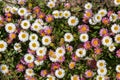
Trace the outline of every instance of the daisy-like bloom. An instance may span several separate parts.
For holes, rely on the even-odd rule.
[[[69,68],[72,69],[75,67],[76,63],[74,62],[70,62],[69,64]]]
[[[85,49],[91,49],[92,46],[91,45],[90,41],[86,41],[83,46],[84,46]]]
[[[28,32],[24,31],[20,31],[20,33],[18,35],[20,41],[24,42],[28,41],[29,36]]]
[[[109,18],[110,20],[110,21],[114,22],[118,19],[118,15],[114,13],[112,13]]]
[[[46,26],[44,29],[45,34],[50,35],[52,32],[52,27]]]
[[[64,56],[65,52],[65,49],[62,47],[58,47],[55,52],[58,56]]]
[[[93,16],[90,20],[89,18],[89,24],[93,25],[97,24],[97,22],[94,18]]]
[[[18,15],[23,16],[27,13],[27,12],[26,8],[19,8],[18,13]]]
[[[55,80],[55,76],[49,74],[48,76],[47,74],[47,79],[45,80]]]
[[[88,18],[87,19],[91,17],[92,17],[93,14],[91,10],[85,10],[84,17],[84,18]]]
[[[92,5],[89,1],[88,3],[86,3],[84,7],[86,7],[84,8],[88,10],[92,9]]]
[[[41,10],[39,6],[35,6],[33,9],[33,10],[35,14],[38,13],[36,14],[40,13]]]
[[[42,29],[42,26],[38,23],[33,23],[31,27],[32,30],[38,32]]]
[[[85,77],[88,78],[90,78],[94,76],[94,72],[91,70],[87,70],[85,73]]]
[[[38,39],[38,35],[34,33],[32,34],[30,34],[29,39],[31,41],[37,41]]]
[[[26,13],[25,15],[25,19],[31,21],[33,18],[32,14],[30,13]]]
[[[6,32],[11,33],[15,32],[16,28],[15,24],[11,23],[7,23],[5,26],[5,28]]]
[[[111,44],[108,48],[110,52],[112,52],[117,48],[113,45],[115,44]]]
[[[81,42],[85,42],[89,40],[89,37],[87,33],[84,33],[80,34],[79,38]]]
[[[95,54],[101,54],[102,48],[96,47],[94,50]]]
[[[27,68],[25,72],[26,74],[26,75],[30,76],[34,76],[35,73],[34,73],[33,69],[28,68],[28,70]]]
[[[103,17],[107,14],[107,10],[105,9],[101,9],[98,11],[98,15],[99,14]]]
[[[65,41],[68,42],[72,42],[73,40],[74,39],[72,34],[70,33],[65,33],[64,38]]]
[[[120,31],[120,26],[117,24],[113,24],[111,28],[111,31],[114,33],[119,33]]]
[[[36,66],[42,65],[44,61],[42,60],[43,61],[35,60],[34,62]]]
[[[33,61],[32,63],[29,63],[27,64],[28,68],[34,68],[35,65]]]
[[[112,43],[113,42],[111,37],[107,36],[105,36],[104,38],[103,36],[102,43],[104,46],[108,46],[109,47]]]
[[[114,4],[117,6],[120,5],[120,0],[114,0]]]
[[[40,74],[42,77],[46,77],[47,73],[48,74],[47,70],[41,70]]]
[[[78,48],[80,49],[77,49],[75,53],[77,55],[75,56],[82,57],[86,56],[86,49],[82,48]]]
[[[4,24],[3,25],[4,21],[4,17],[0,15],[0,26],[3,26]]]
[[[78,25],[79,21],[77,17],[76,16],[72,16],[68,18],[68,22],[69,26],[74,26]]]
[[[52,13],[52,14],[54,17],[55,18],[59,18],[59,11],[58,10],[54,10]]]
[[[98,68],[105,68],[106,66],[106,61],[104,60],[98,60],[96,65],[97,65]]]
[[[36,54],[39,56],[43,56],[46,55],[47,49],[46,47],[40,47],[36,50]]]
[[[72,77],[71,75],[71,80],[79,80],[79,76],[77,75],[73,75]]]
[[[37,14],[37,17],[41,19],[45,18],[45,13],[41,12]]]
[[[116,79],[119,80],[120,78],[120,73],[116,73]]]
[[[37,19],[36,18],[35,23],[39,23],[40,25],[44,25],[44,23],[42,19]]]
[[[8,67],[6,64],[1,64],[0,67],[0,71],[4,74],[8,73],[9,72]]]
[[[24,29],[28,29],[30,26],[30,21],[26,20],[23,20],[21,23],[21,27]]]
[[[66,45],[66,49],[68,52],[72,52],[73,51],[73,47],[69,45]]]
[[[11,11],[11,7],[10,6],[6,6],[4,9],[5,13],[7,13]]]
[[[54,8],[55,6],[55,2],[51,1],[50,0],[47,4],[48,7],[50,8]]]
[[[116,67],[116,72],[119,72],[120,74],[120,65],[119,63]]]
[[[65,70],[61,68],[57,69],[55,72],[55,76],[58,78],[63,78],[65,75]]]
[[[105,68],[98,68],[97,73],[100,75],[105,76],[107,73],[107,69]]]
[[[25,54],[24,57],[25,62],[28,63],[32,63],[34,60],[34,56],[31,54]]]
[[[7,48],[7,43],[5,41],[1,40],[0,41],[0,52],[2,52],[6,50]]]
[[[60,57],[56,54],[54,53],[49,55],[49,59],[53,62],[58,62],[59,58]]]
[[[88,25],[79,25],[78,27],[78,31],[81,33],[86,33],[90,30],[89,29]]]
[[[51,42],[51,37],[49,36],[43,36],[42,39],[42,44],[46,46],[50,44]]]
[[[114,38],[116,43],[120,43],[120,34],[116,34]]]
[[[63,11],[59,11],[59,18],[63,18],[64,11],[63,13]]]
[[[93,38],[91,42],[92,46],[95,47],[99,47],[100,45],[100,40],[97,38]]]
[[[96,80],[105,80],[105,77],[100,75],[97,75]]]
[[[52,15],[47,15],[45,19],[46,21],[46,22],[50,23],[51,22],[55,19],[54,18]]]
[[[106,25],[107,25],[111,22],[110,21],[108,17],[104,17],[103,19],[102,17],[102,23]]]
[[[21,44],[19,43],[15,43],[14,46],[14,50],[18,51],[21,50]]]
[[[12,14],[16,14],[18,10],[18,8],[16,7],[12,7],[10,11]]]
[[[65,60],[65,56],[59,56],[58,62],[63,63]]]
[[[102,16],[100,14],[96,14],[95,13],[94,18],[96,22],[100,22],[102,20]]]
[[[119,59],[120,57],[120,50],[119,48],[116,52],[116,55]]]
[[[29,44],[29,48],[32,50],[37,50],[40,45],[41,44],[37,41],[31,41]]]
[[[64,18],[66,18],[66,19],[70,17],[71,16],[71,12],[67,10],[65,10],[63,14]]]
[[[100,33],[99,31],[100,36],[104,36],[108,35],[108,30],[104,28],[100,29]]]
[[[26,67],[22,64],[17,64],[17,66],[16,67],[18,72],[23,72],[25,68]]]

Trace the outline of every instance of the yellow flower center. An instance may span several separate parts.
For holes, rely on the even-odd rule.
[[[71,22],[73,24],[77,21],[74,19],[72,19]]]
[[[25,23],[24,22],[24,26],[27,26],[29,24]]]
[[[120,3],[120,0],[116,0],[116,2]]]
[[[109,39],[106,39],[105,42],[108,43],[109,43]]]
[[[120,41],[120,37],[117,37],[117,40]]]
[[[39,50],[39,53],[42,54],[43,52],[43,50]]]
[[[114,30],[118,30],[119,29],[117,25],[116,27],[115,25]]]
[[[31,56],[28,56],[27,59],[30,60],[32,59]]]
[[[4,66],[2,66],[1,70],[6,70],[6,67]]]
[[[12,30],[12,26],[10,26],[9,25],[8,30]]]
[[[26,38],[26,34],[22,34],[22,38]]]
[[[0,48],[4,48],[4,44],[1,43],[0,46]]]
[[[62,71],[59,71],[58,74],[61,75],[62,75]]]
[[[24,10],[21,10],[20,13],[24,13]]]
[[[80,56],[82,54],[84,53],[81,51],[79,51]]]
[[[48,42],[50,40],[46,39],[45,38],[45,42]]]
[[[78,77],[77,76],[73,76],[73,80],[78,80]]]
[[[63,51],[60,49],[58,52],[61,54]]]
[[[33,43],[32,46],[35,47],[37,46],[36,43]]]

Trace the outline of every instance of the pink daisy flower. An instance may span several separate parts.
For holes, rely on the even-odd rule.
[[[99,31],[100,36],[107,36],[108,34],[108,30],[104,28],[100,29],[100,33]]]
[[[48,22],[49,23],[53,21],[54,19],[54,17],[53,16],[49,14],[50,15],[47,15],[45,19],[47,23]]]
[[[23,72],[25,70],[25,66],[22,64],[17,64],[17,66],[16,67],[18,72]]]
[[[88,42],[85,42],[83,46],[84,46],[84,48],[89,50],[92,46],[91,47],[90,41],[86,41]]]
[[[97,38],[93,38],[91,42],[92,46],[95,47],[99,47],[100,45],[100,40]]]
[[[116,55],[119,59],[120,58],[120,49],[116,51]]]
[[[90,30],[89,29],[88,25],[84,24],[85,25],[79,25],[78,27],[78,31],[81,33],[86,33]]]
[[[95,54],[101,54],[102,49],[98,47],[94,49]]]

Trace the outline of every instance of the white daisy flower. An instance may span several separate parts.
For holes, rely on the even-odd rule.
[[[54,17],[55,18],[59,18],[59,11],[58,10],[54,10],[52,13],[52,14]]]
[[[47,4],[48,7],[50,8],[54,8],[55,6],[55,2],[51,1],[50,0]]]
[[[79,76],[77,75],[73,75],[72,77],[71,75],[71,80],[79,80]]]
[[[11,7],[10,6],[6,6],[4,9],[5,13],[7,13],[11,11]]]
[[[105,36],[104,38],[103,36],[102,43],[104,46],[108,46],[109,47],[112,43],[113,42],[111,37],[107,36]]]
[[[110,52],[112,52],[117,48],[113,45],[115,44],[112,44],[108,47]]]
[[[95,22],[100,22],[102,20],[102,16],[99,14],[95,14],[94,17]]]
[[[114,39],[116,43],[120,43],[120,34],[116,34],[114,38]]]
[[[44,61],[42,60],[43,61],[35,60],[34,62],[36,66],[42,65]]]
[[[28,69],[30,68],[26,69],[25,73],[26,73],[27,76],[34,76],[35,73],[34,73],[33,69]]]
[[[111,28],[111,31],[114,33],[119,33],[120,31],[120,26],[117,24],[113,24]]]
[[[39,25],[44,25],[44,23],[42,19],[37,19],[36,18],[35,23],[41,24]]]
[[[38,32],[42,29],[42,26],[38,23],[33,23],[31,27],[32,30]]]
[[[49,36],[43,36],[42,39],[42,44],[46,46],[50,44],[51,42],[51,37]]]
[[[107,14],[107,10],[105,9],[101,9],[98,11],[98,15],[99,14],[103,17]]]
[[[20,41],[24,42],[28,41],[29,36],[28,32],[24,31],[21,31],[18,36]]]
[[[89,2],[87,3],[86,3],[84,7],[86,7],[84,8],[90,10],[92,8],[92,4]]]
[[[45,47],[40,47],[36,50],[36,54],[39,56],[45,56],[47,51],[47,48]]]
[[[45,80],[56,80],[55,77],[56,76],[48,75],[47,74],[47,79]]]
[[[110,21],[114,22],[118,19],[118,15],[114,13],[112,14],[111,14],[109,18],[110,18]]]
[[[120,0],[114,0],[114,4],[117,6],[120,5]]]
[[[65,75],[65,70],[61,68],[59,70],[58,68],[55,72],[55,76],[58,78],[63,78]]]
[[[59,11],[59,18],[63,18],[64,11],[63,13],[63,11]]]
[[[107,69],[105,68],[98,68],[97,73],[100,75],[105,76],[107,73]]]
[[[86,49],[82,48],[78,48],[80,49],[77,49],[75,53],[77,55],[75,56],[82,57],[86,56]]]
[[[70,16],[72,17],[69,17],[68,22],[69,26],[76,26],[79,22],[78,18],[74,16]]]
[[[6,50],[7,48],[7,43],[5,41],[1,40],[0,41],[0,52],[2,52]]]
[[[14,50],[18,51],[19,50],[21,49],[21,44],[19,43],[15,43],[14,46]]]
[[[3,64],[1,64],[0,67],[0,71],[4,74],[8,73],[9,72],[8,67],[7,65]]]
[[[33,18],[32,13],[26,13],[24,18],[27,20],[31,21]]]
[[[57,54],[53,54],[55,55],[49,56],[50,61],[55,62],[57,62],[59,60],[59,56]]]
[[[15,32],[16,28],[15,24],[11,23],[7,23],[5,26],[5,28],[6,32],[11,33]]]
[[[97,75],[96,80],[105,80],[105,77],[100,75]]]
[[[31,54],[25,54],[24,57],[25,62],[28,63],[32,63],[34,60],[34,56]]]
[[[57,52],[55,53],[59,56],[64,56],[65,52],[65,49],[62,47],[58,47],[55,52]]]
[[[19,8],[18,13],[18,15],[23,16],[27,13],[27,12],[26,8]]]
[[[105,68],[106,66],[106,61],[104,60],[98,60],[96,65],[97,65],[98,68]]]
[[[65,41],[68,42],[72,42],[73,40],[74,39],[72,34],[70,33],[65,33],[64,38]]]
[[[120,73],[120,66],[119,63],[116,67],[116,72]]]
[[[26,20],[23,20],[21,23],[21,27],[24,29],[28,29],[30,26],[30,21]]]
[[[32,33],[31,35],[30,33],[29,40],[32,41],[37,41],[38,39],[38,35],[34,33]]]
[[[93,25],[97,24],[97,23],[94,18],[90,18],[92,19],[89,19],[89,24]]]
[[[71,16],[71,12],[67,10],[65,10],[63,14],[63,15],[66,19],[70,17]]]
[[[17,7],[12,7],[10,11],[11,11],[12,15],[13,14],[17,13],[18,9]]]
[[[37,50],[39,48],[40,44],[38,41],[30,41],[29,44],[29,48],[32,50]]]
[[[89,40],[89,37],[87,33],[82,33],[84,34],[80,34],[79,38],[81,42],[85,42]]]

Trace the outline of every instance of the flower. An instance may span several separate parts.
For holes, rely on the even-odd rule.
[[[66,19],[70,17],[71,16],[71,12],[67,10],[65,10],[63,14],[64,18],[66,18]]]
[[[31,21],[33,18],[32,13],[26,13],[24,17],[26,18],[24,19]]]
[[[109,18],[105,17],[103,19],[102,17],[102,22],[103,24],[108,25],[110,22]]]
[[[100,40],[97,38],[93,38],[91,42],[92,46],[95,47],[99,47],[100,45]]]
[[[100,75],[97,75],[96,80],[105,80],[105,77]]]
[[[116,43],[120,43],[120,34],[116,34],[114,38],[114,39]]]
[[[90,78],[94,76],[94,74],[92,70],[88,70],[85,72],[85,76],[86,78]]]
[[[42,39],[42,44],[46,46],[50,44],[51,42],[51,37],[49,36],[43,36]]]
[[[104,60],[98,60],[96,65],[97,65],[98,68],[105,68],[106,66],[106,61]]]
[[[79,38],[81,42],[84,42],[88,41],[89,37],[87,33],[84,33],[80,34]]]
[[[76,26],[79,22],[78,18],[76,16],[72,16],[68,18],[68,25],[71,26]]]
[[[32,41],[37,41],[38,39],[38,35],[34,33],[32,33],[31,35],[30,33],[29,40]]]
[[[1,64],[0,67],[0,71],[4,74],[8,73],[9,72],[8,67],[6,64]]]
[[[70,33],[65,33],[64,38],[65,41],[68,42],[72,42],[73,40],[74,39],[72,34]]]
[[[32,30],[38,32],[42,29],[42,26],[38,23],[33,23],[31,27]]]
[[[47,75],[47,70],[41,70],[40,74],[43,78],[44,77]]]
[[[86,33],[90,30],[89,29],[88,25],[84,25],[86,24],[82,25],[79,25],[78,27],[78,31],[81,33]]]
[[[47,4],[48,7],[50,8],[54,8],[55,6],[55,2],[51,1],[50,0]]]
[[[102,16],[100,14],[96,14],[95,13],[94,18],[96,22],[100,22],[102,20]]]
[[[34,56],[31,54],[25,54],[24,57],[25,62],[28,63],[32,63],[34,60]]]
[[[65,70],[61,68],[57,69],[55,72],[55,76],[58,78],[63,78],[65,75]]]
[[[98,74],[104,76],[107,74],[107,69],[105,68],[99,68],[97,71]]]
[[[0,52],[2,52],[6,50],[7,48],[7,43],[5,41],[1,40],[0,41]]]
[[[70,62],[69,64],[69,68],[72,69],[74,68],[76,63],[74,62]]]
[[[49,74],[48,76],[47,74],[47,79],[45,80],[55,80],[55,76]]]
[[[108,30],[105,28],[100,29],[100,33],[99,31],[100,36],[107,36],[108,34]]]
[[[52,69],[53,71],[60,68],[60,64],[58,63],[52,63],[51,67],[51,71]]]
[[[18,10],[18,8],[16,7],[12,7],[10,11],[12,14],[16,14]]]
[[[7,23],[5,26],[5,28],[6,32],[11,33],[15,32],[16,28],[16,26],[12,23]]]
[[[52,13],[52,14],[54,17],[55,18],[59,18],[59,11],[58,10],[54,10]]]
[[[101,54],[102,49],[98,47],[97,46],[94,50],[95,53],[97,54]]]
[[[29,44],[29,48],[32,50],[37,50],[40,45],[41,44],[37,41],[30,41]]]
[[[90,41],[88,41],[84,42],[84,45],[83,45],[85,49],[91,49],[92,45],[91,47]]]
[[[28,68],[34,68],[34,66],[35,66],[33,62],[31,63],[29,63],[27,64]]]
[[[58,47],[55,52],[58,56],[64,56],[65,52],[65,49],[62,47]]]
[[[109,47],[109,51],[113,52],[116,48],[114,45],[115,44],[111,44]]]
[[[92,8],[92,4],[89,2],[87,2],[84,7],[86,7],[84,8],[90,10]]]
[[[114,33],[119,33],[120,31],[120,26],[117,24],[113,24],[111,28],[111,31]]]
[[[36,54],[39,56],[45,56],[47,51],[47,48],[45,47],[40,47],[36,50]]]
[[[48,22],[49,23],[53,21],[54,19],[54,17],[53,16],[49,14],[50,15],[47,15],[45,19],[47,23]]]
[[[17,64],[17,66],[16,67],[18,72],[23,72],[25,68],[26,67],[22,64]]]
[[[44,25],[44,21],[41,19],[37,19],[36,18],[35,23],[41,24],[39,25]]]
[[[102,43],[104,46],[108,46],[109,47],[112,43],[113,42],[111,37],[107,36],[105,36],[104,38],[103,36]]]
[[[30,26],[30,22],[27,20],[23,20],[21,23],[21,27],[24,29],[28,29]]]
[[[109,18],[110,20],[110,21],[114,22],[118,19],[118,15],[114,13],[112,13]]]
[[[119,59],[120,57],[120,50],[119,48],[116,52],[116,55]]]
[[[34,73],[33,69],[27,68],[29,69],[26,69],[25,73],[27,74],[25,75],[32,76],[34,75]]]
[[[86,54],[86,49],[82,48],[78,48],[80,49],[77,49],[75,53],[76,55],[76,56],[80,57],[84,57]]]
[[[120,5],[120,0],[114,0],[114,4],[117,6]]]
[[[19,43],[15,43],[14,46],[14,50],[18,51],[21,50],[21,44]]]
[[[87,19],[91,18],[93,14],[91,10],[85,10],[84,17],[83,18]]]
[[[29,36],[28,32],[24,31],[20,31],[20,33],[18,35],[19,40],[23,42],[29,41],[28,40]]]
[[[101,9],[98,11],[98,15],[99,13],[102,17],[106,15],[107,14],[107,10],[105,9]]]
[[[119,63],[116,67],[116,72],[120,73],[120,66]]]
[[[64,11],[63,13],[63,11],[59,11],[59,18],[63,18]]]
[[[18,15],[23,16],[27,13],[27,12],[26,8],[19,8],[18,11]]]
[[[72,77],[71,75],[71,80],[79,80],[79,76],[77,75],[73,75]]]

